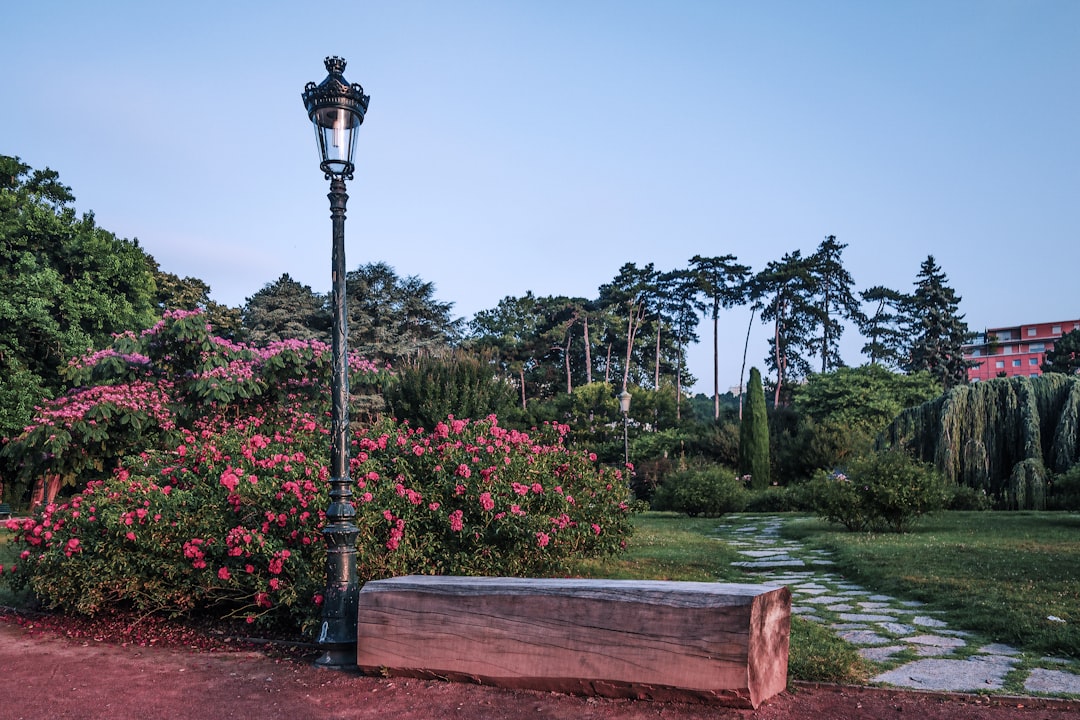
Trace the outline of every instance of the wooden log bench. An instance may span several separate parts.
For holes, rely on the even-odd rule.
[[[790,617],[790,592],[786,587],[693,582],[424,576],[411,576],[368,582],[359,593],[357,665],[363,672],[469,681],[508,687],[643,699],[704,701],[753,708],[786,688]]]

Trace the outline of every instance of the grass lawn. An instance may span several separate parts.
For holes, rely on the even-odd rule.
[[[1029,653],[1080,659],[1080,515],[1060,512],[949,512],[922,519],[909,534],[848,533],[814,519],[800,519],[787,524],[784,535],[832,552],[839,571],[849,579],[880,592],[926,603],[942,611],[951,625],[978,632],[995,641],[1007,643]]]
[[[571,575],[625,579],[740,582],[759,583],[761,578],[746,574],[730,565],[733,561],[744,559],[725,543],[711,536],[723,520],[716,518],[688,518],[679,514],[650,512],[637,517],[635,533],[625,552],[616,558],[584,561],[572,568]],[[792,615],[789,662],[789,677],[794,680],[851,683],[866,681],[872,667],[859,656],[856,649],[819,625]]]

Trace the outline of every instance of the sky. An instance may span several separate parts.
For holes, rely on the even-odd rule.
[[[1,15],[0,154],[15,155],[35,169],[52,168],[101,227],[140,243],[166,271],[207,281],[213,300],[235,307],[284,273],[322,293],[330,291],[331,216],[313,132],[301,100],[303,86],[325,78],[324,56],[346,58],[345,76],[372,97],[358,141],[356,177],[348,184],[347,267],[381,261],[436,285],[435,295],[463,319],[524,293],[594,297],[627,261],[667,271],[687,267],[691,256],[732,254],[756,271],[794,249],[809,255],[828,234],[847,246],[842,257],[859,290],[879,285],[910,292],[922,261],[932,254],[947,275],[971,329],[1080,318],[1076,279],[1080,261],[1080,5],[1077,0],[738,0],[502,0],[315,2],[192,0],[186,2],[10,0]],[[720,391],[737,384],[749,326],[748,365],[764,366],[769,331],[743,307],[722,313]],[[688,356],[697,391],[712,392],[712,328],[706,322]],[[840,346],[846,363],[862,364],[862,339],[849,327]]]

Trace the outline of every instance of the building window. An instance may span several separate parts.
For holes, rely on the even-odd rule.
[[[981,350],[976,348],[972,350],[971,355],[973,357],[980,357],[981,355]]]
[[[1029,328],[1027,332],[1028,336],[1036,336],[1037,334],[1037,328],[1033,327]]]
[[[1029,346],[1028,351],[1032,353],[1040,353],[1045,351],[1045,343],[1031,343]]]
[[[1004,367],[1004,361],[996,361],[995,366],[995,368],[999,369],[1003,369]]]
[[[1052,327],[1052,334],[1056,335],[1060,335],[1061,333],[1061,327],[1060,325],[1056,325]]]
[[[1030,377],[1035,378],[1040,377],[1040,374],[1038,373],[1032,373],[1031,372]]]
[[[1033,366],[1037,366],[1039,364],[1038,359],[1039,358],[1031,357],[1033,358],[1029,358],[1029,365]]]
[[[1012,346],[1007,345],[1002,347],[1002,354],[1009,355],[1007,354],[1012,354],[1013,350]]]
[[[1020,367],[1021,365],[1021,360],[1019,359],[1015,359],[1013,360],[1012,361],[1012,367]]]
[[[996,334],[998,340],[1011,340],[1011,331],[1003,330],[1005,331],[1000,331]]]

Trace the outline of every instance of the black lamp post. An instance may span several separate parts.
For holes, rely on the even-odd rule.
[[[353,178],[353,159],[358,128],[363,122],[369,99],[359,84],[349,84],[342,75],[347,61],[335,56],[324,59],[328,75],[321,84],[307,82],[302,97],[316,133],[321,159],[320,167],[331,182],[329,196],[333,229],[332,262],[332,355],[333,359],[330,470],[330,499],[323,533],[327,547],[327,580],[322,609],[322,623],[318,642],[323,654],[314,662],[319,668],[352,669],[356,665],[358,584],[356,570],[356,539],[359,532],[353,521],[355,514],[349,469],[348,355],[345,283],[344,223],[347,198],[345,180]]]
[[[628,416],[632,396],[625,388],[618,396],[621,411],[623,416],[624,434],[624,463],[629,465],[628,444]]]

